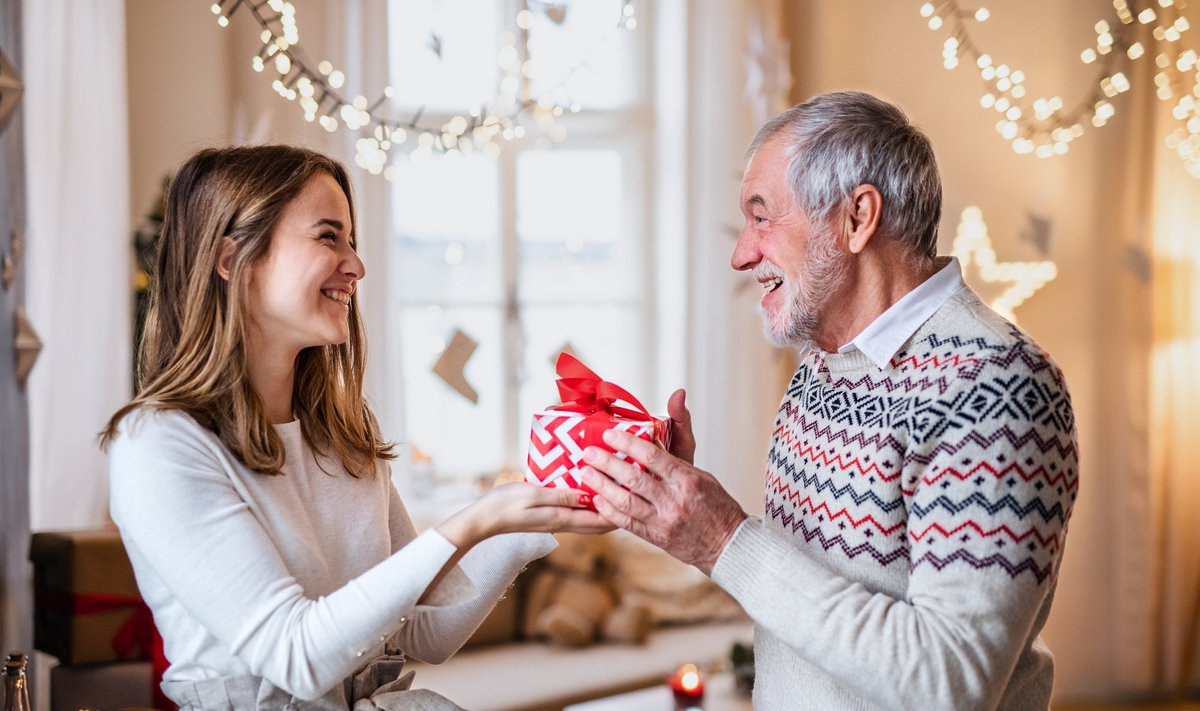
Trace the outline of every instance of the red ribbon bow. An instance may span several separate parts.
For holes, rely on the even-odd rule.
[[[601,411],[624,418],[642,421],[651,421],[655,419],[642,404],[626,390],[615,384],[604,380],[573,356],[564,352],[559,354],[556,364],[557,384],[562,404],[549,409],[590,415]],[[633,406],[634,409],[617,405],[618,401]]]

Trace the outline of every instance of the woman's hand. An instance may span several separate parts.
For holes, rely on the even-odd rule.
[[[511,483],[498,486],[436,527],[437,531],[463,551],[492,536],[504,533],[524,531],[535,532],[548,532],[605,533],[615,528],[608,520],[586,507],[590,500],[590,495],[583,491],[571,489],[545,488],[526,483]]]

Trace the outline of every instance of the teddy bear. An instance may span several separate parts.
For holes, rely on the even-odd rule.
[[[523,631],[526,638],[542,638],[560,646],[575,647],[585,646],[599,639],[636,644],[644,641],[652,625],[650,608],[638,601],[620,601],[611,577],[613,568],[612,551],[609,535],[589,535],[562,533],[557,535],[559,546],[546,557],[526,593],[523,617]]]

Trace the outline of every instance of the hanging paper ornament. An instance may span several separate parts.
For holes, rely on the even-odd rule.
[[[539,11],[558,26],[564,23],[567,11],[567,7],[564,3],[552,2],[548,2],[541,0],[530,0],[528,4],[530,9]]]
[[[465,367],[479,343],[457,328],[450,341],[437,360],[431,371],[457,392],[473,403],[478,404],[478,393],[467,381],[465,377]]]
[[[1020,231],[1019,236],[1021,240],[1031,244],[1044,256],[1049,254],[1051,244],[1052,224],[1049,219],[1037,215],[1031,212],[1027,214],[1028,224]]]

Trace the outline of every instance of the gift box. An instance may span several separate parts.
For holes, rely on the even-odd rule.
[[[562,403],[533,415],[526,475],[527,481],[538,485],[580,489],[592,493],[596,493],[580,481],[579,468],[583,465],[582,454],[585,447],[594,446],[613,452],[602,440],[603,432],[610,429],[626,432],[669,449],[670,430],[668,418],[652,416],[640,402],[620,386],[603,380],[581,362],[567,353],[561,353],[556,363],[557,383]],[[617,452],[617,456],[624,460],[627,455]]]
[[[155,632],[151,613],[141,599],[130,563],[117,530],[95,530],[38,532],[32,535],[30,554],[34,567],[35,596],[34,617],[34,643],[36,648],[59,659],[63,665],[150,659]]]

